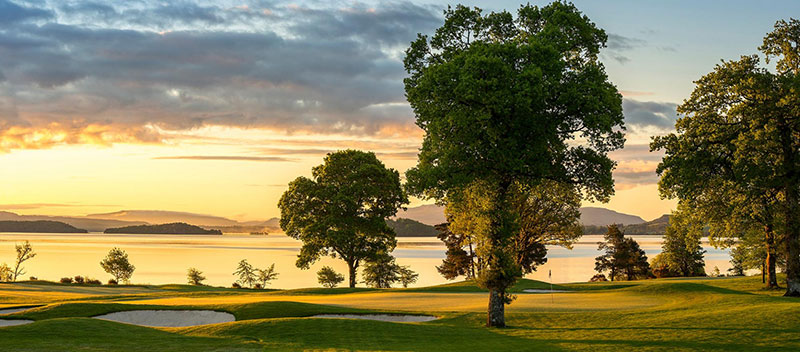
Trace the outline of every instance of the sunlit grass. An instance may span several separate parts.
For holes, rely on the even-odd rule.
[[[777,297],[781,292],[761,290],[760,277],[649,280],[629,282],[554,285],[554,289],[571,291],[563,293],[521,293],[526,288],[549,289],[549,284],[525,279],[513,289],[517,298],[507,309],[508,329],[488,329],[484,327],[487,294],[468,281],[424,288],[379,290],[365,289],[312,289],[277,291],[238,290],[178,285],[101,287],[32,283],[0,285],[0,296],[23,298],[46,305],[7,317],[37,320],[32,324],[0,329],[0,350],[131,350],[146,344],[151,351],[262,350],[386,350],[390,351],[571,350],[591,351],[604,350],[670,351],[679,350],[800,350],[800,300]],[[85,318],[110,312],[137,309],[207,309],[229,312],[236,316],[237,322],[185,328],[145,328]],[[308,316],[327,313],[363,313],[367,312],[431,314],[441,319],[425,323],[395,323],[341,319],[313,319]]]

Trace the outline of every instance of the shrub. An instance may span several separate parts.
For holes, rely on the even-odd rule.
[[[263,287],[260,283],[256,283],[253,287],[255,289],[263,289]]]
[[[74,277],[74,282],[78,284],[83,284],[85,280],[83,279],[85,278],[79,275]]]
[[[232,285],[232,288],[236,288],[239,289],[243,287],[237,282],[234,282]]]
[[[203,285],[203,281],[207,278],[206,277],[202,275],[202,272],[195,268],[189,268],[187,272],[187,275],[188,283],[192,285],[196,285],[200,286]]]
[[[118,281],[114,279],[109,279],[108,281],[108,285],[118,285]]]
[[[33,276],[32,276],[28,279],[31,281],[37,281],[38,279],[37,277]]]
[[[608,280],[604,274],[596,274],[588,281],[593,282],[597,282],[608,281]]]
[[[69,277],[63,277],[65,278],[61,278],[60,281],[61,283],[70,284],[73,282],[73,279]]]
[[[325,266],[317,272],[318,282],[322,285],[327,288],[335,288],[339,284],[345,280],[344,275],[338,273],[332,268],[328,266]]]
[[[87,277],[86,282],[87,284],[98,285],[102,285],[102,282],[100,280],[94,279],[88,279]]]

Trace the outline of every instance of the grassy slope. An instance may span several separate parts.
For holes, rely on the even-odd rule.
[[[0,329],[0,350],[136,350],[144,346],[153,351],[356,349],[361,350],[543,350],[652,350],[665,351],[682,350],[800,350],[800,300],[778,297],[779,291],[762,291],[759,277],[729,279],[679,279],[616,283],[571,284],[553,287],[577,292],[550,294],[517,294],[517,300],[507,308],[508,329],[487,329],[482,327],[487,296],[469,282],[414,289],[374,290],[306,290],[259,292],[190,287],[180,285],[112,288],[98,292],[96,288],[88,288],[82,296],[75,286],[37,285],[38,302],[51,304],[8,317],[38,320],[32,324]],[[237,322],[189,328],[146,328],[84,318],[112,311],[142,309],[210,309],[232,312],[237,318]],[[313,314],[363,312],[368,309],[389,312],[406,311],[431,312],[443,319],[426,323],[397,323],[336,319],[331,320],[303,318]],[[14,297],[18,291],[29,292],[29,284],[0,285],[0,297]],[[540,282],[524,281],[512,291],[519,292],[525,288],[544,288]],[[113,290],[120,292],[120,299],[114,299]]]

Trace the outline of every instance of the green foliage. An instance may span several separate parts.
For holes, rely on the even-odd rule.
[[[15,246],[16,258],[12,276],[11,281],[16,281],[18,277],[25,274],[26,272],[22,266],[24,262],[36,256],[36,254],[32,247],[30,243],[26,240],[23,244],[16,244]]]
[[[473,250],[473,246],[472,237],[463,233],[455,233],[450,230],[449,223],[436,225],[436,229],[440,232],[437,236],[445,245],[447,249],[442,264],[436,267],[438,272],[445,278],[449,280],[453,280],[459,276],[465,276],[468,280],[476,278],[476,266],[480,266],[480,262],[476,263],[477,258]]]
[[[509,197],[512,214],[517,218],[518,226],[506,250],[512,254],[516,265],[526,274],[535,271],[537,266],[546,263],[547,245],[558,245],[568,248],[584,234],[579,222],[580,212],[580,197],[573,186],[546,181],[539,185],[525,189],[518,185],[513,185]],[[485,268],[482,264],[486,258],[473,253],[472,247],[484,248],[481,244],[487,241],[486,234],[489,230],[491,209],[487,207],[487,200],[494,195],[482,183],[477,183],[461,193],[458,199],[449,201],[446,211],[451,222],[440,227],[441,232],[439,237],[449,247],[442,265],[437,268],[449,280],[461,275],[471,278]]]
[[[766,35],[761,49],[768,59],[777,58],[775,72],[761,66],[758,55],[742,56],[739,60],[722,62],[710,73],[699,79],[692,94],[677,110],[684,116],[677,121],[675,134],[654,138],[651,149],[665,151],[665,156],[657,170],[661,177],[659,186],[662,196],[677,198],[710,222],[712,237],[735,238],[755,227],[764,229],[764,244],[769,252],[775,252],[775,243],[784,243],[782,250],[787,257],[788,282],[787,295],[800,296],[800,176],[800,117],[797,113],[800,99],[796,92],[800,79],[798,68],[800,20],[778,21],[773,32]]]
[[[207,279],[206,278],[201,271],[197,269],[192,267],[187,270],[187,279],[189,284],[199,286],[203,286],[203,281]]]
[[[392,284],[398,281],[398,272],[394,257],[385,254],[377,257],[366,262],[362,274],[364,283],[371,287],[378,288],[390,288]]]
[[[12,281],[13,277],[13,270],[5,263],[1,264],[0,265],[0,282],[7,282]]]
[[[362,274],[364,283],[371,287],[378,288],[390,288],[392,284],[399,282],[405,287],[416,282],[418,278],[418,274],[414,272],[407,267],[396,264],[395,258],[387,254],[383,254],[366,262]]]
[[[344,150],[327,155],[323,164],[312,168],[312,180],[301,176],[291,182],[279,202],[281,214],[280,225],[287,235],[304,242],[295,265],[305,269],[325,254],[348,262],[351,288],[355,286],[355,273],[361,261],[373,258],[380,253],[389,252],[396,246],[395,232],[387,225],[386,220],[397,213],[398,208],[408,203],[408,198],[401,186],[398,172],[385,166],[373,153],[353,150]]]
[[[260,286],[264,288],[273,280],[277,279],[279,274],[275,271],[275,265],[274,262],[271,266],[265,269],[257,269],[258,274],[257,281]]]
[[[112,275],[117,281],[128,283],[136,268],[128,261],[128,255],[124,250],[114,247],[100,263],[101,267],[108,273]]]
[[[608,227],[608,231],[604,236],[605,242],[598,242],[598,250],[604,251],[604,254],[596,258],[595,269],[599,274],[609,270],[611,281],[618,280],[633,280],[646,278],[650,270],[646,255],[634,239],[627,237],[620,231],[616,225],[612,225]]]
[[[249,287],[253,287],[258,281],[258,269],[254,268],[246,259],[243,259],[238,263],[236,271],[232,274],[238,276],[237,283],[243,286]]]
[[[405,288],[414,283],[418,281],[419,274],[413,271],[407,266],[398,266],[398,282]]]
[[[330,288],[335,288],[339,284],[344,281],[344,275],[338,273],[332,268],[328,266],[325,266],[317,272],[318,281],[323,287]]]
[[[670,219],[669,226],[666,231],[662,245],[662,252],[659,256],[659,268],[665,268],[668,270],[659,270],[662,274],[656,273],[656,267],[653,267],[654,274],[658,277],[679,276],[687,277],[692,276],[705,276],[705,268],[704,256],[705,250],[701,248],[700,240],[704,233],[704,224],[700,221],[692,216],[692,214],[679,205],[678,210],[673,213]]]
[[[555,2],[544,7],[527,5],[520,7],[515,18],[507,11],[483,15],[481,9],[460,6],[445,10],[445,22],[431,38],[420,34],[406,52],[404,64],[409,77],[404,80],[406,95],[416,117],[416,123],[425,133],[417,166],[407,171],[408,189],[415,195],[449,202],[477,182],[482,182],[495,198],[486,200],[486,238],[475,251],[485,259],[486,268],[478,275],[481,283],[501,294],[521,276],[522,272],[513,253],[506,252],[513,236],[520,228],[516,215],[510,213],[510,188],[515,184],[524,189],[535,186],[546,180],[572,185],[589,199],[607,200],[613,192],[612,169],[614,165],[606,152],[623,147],[621,96],[610,82],[598,57],[600,48],[604,46],[608,36],[570,3]],[[497,325],[504,325],[503,319],[497,319]]]

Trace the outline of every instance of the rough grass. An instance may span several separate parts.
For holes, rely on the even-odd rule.
[[[487,298],[485,293],[469,281],[423,288],[382,290],[318,289],[279,291],[259,291],[188,287],[181,285],[106,288],[86,287],[85,292],[56,284],[37,284],[36,301],[47,305],[8,316],[36,320],[33,324],[0,329],[0,350],[27,351],[52,350],[115,351],[147,349],[151,351],[351,350],[420,351],[509,350],[576,351],[743,351],[800,350],[800,299],[780,297],[781,291],[763,290],[759,277],[648,280],[629,282],[554,285],[554,289],[575,291],[555,294],[526,294],[521,291],[528,288],[549,289],[549,284],[528,280],[523,281],[512,290],[518,297],[507,309],[508,329],[488,329],[483,327]],[[131,309],[208,309],[230,312],[236,316],[237,322],[185,328],[147,328],[85,318],[95,315]],[[396,323],[342,319],[312,319],[311,315],[327,313],[365,313],[374,311],[428,313],[442,318],[428,323]],[[18,297],[18,292],[30,292],[31,283],[0,285],[0,297]]]

